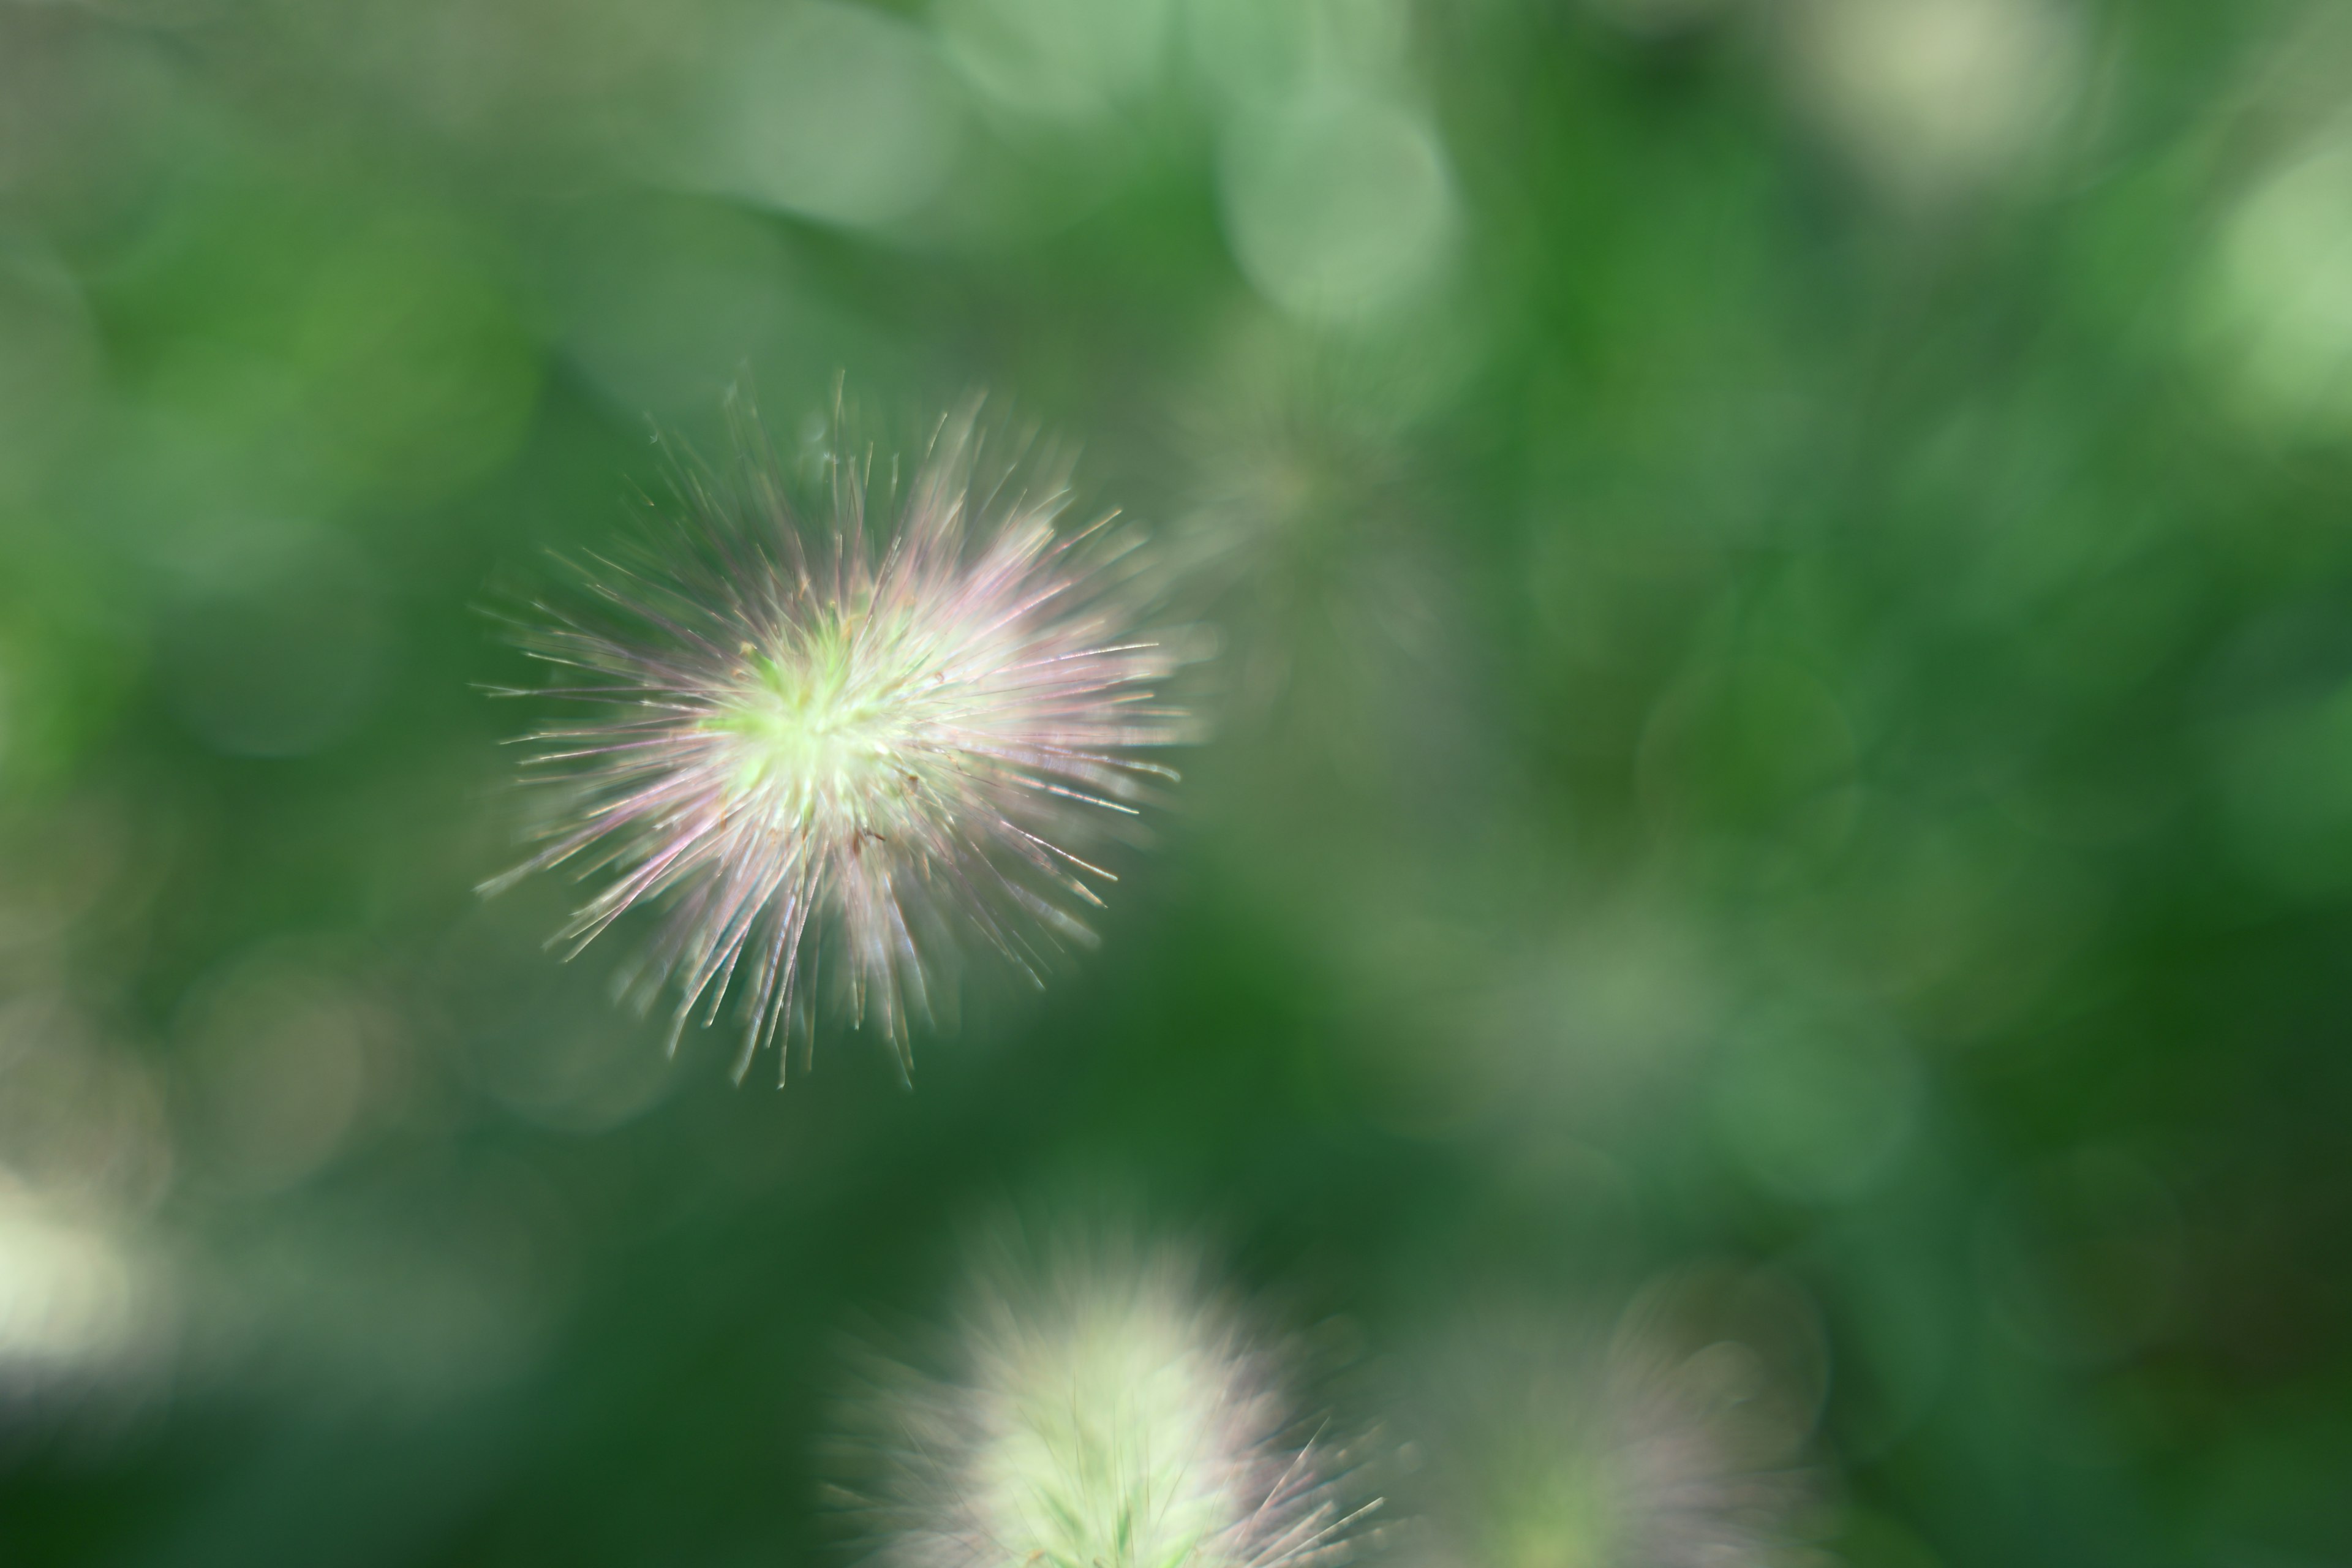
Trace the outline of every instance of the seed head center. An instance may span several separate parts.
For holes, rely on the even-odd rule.
[[[799,831],[825,827],[883,837],[923,805],[924,780],[931,770],[920,690],[929,674],[920,659],[877,658],[876,649],[835,629],[747,655],[704,728],[723,739],[731,771],[729,792],[740,805],[769,814],[780,828]]]

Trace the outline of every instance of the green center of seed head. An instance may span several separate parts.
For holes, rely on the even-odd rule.
[[[827,818],[843,827],[886,839],[924,793],[908,693],[920,670],[877,668],[869,647],[862,649],[846,626],[833,623],[770,647],[744,650],[728,700],[704,721],[704,729],[730,740],[736,765],[730,790],[737,801],[763,808],[797,828]]]
[[[1597,1568],[1621,1560],[1623,1547],[1620,1521],[1606,1475],[1595,1460],[1559,1456],[1545,1472],[1524,1476],[1510,1500],[1496,1511],[1486,1558],[1499,1568]]]

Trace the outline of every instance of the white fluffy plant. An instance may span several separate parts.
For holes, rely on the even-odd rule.
[[[713,1022],[731,994],[744,1027],[738,1075],[797,1017],[821,961],[839,983],[849,1021],[877,1026],[907,1066],[910,1024],[929,1017],[957,952],[977,944],[1037,980],[1059,948],[1092,941],[1085,917],[1110,880],[1094,848],[1176,775],[1146,754],[1185,738],[1184,719],[1159,692],[1183,656],[1140,624],[1155,598],[1132,531],[1109,515],[1082,528],[1062,526],[1071,493],[1052,465],[991,454],[975,401],[942,420],[908,471],[845,447],[837,414],[816,516],[803,508],[753,421],[740,421],[734,474],[688,473],[683,518],[632,552],[582,563],[585,604],[537,603],[519,628],[526,650],[569,673],[547,690],[507,693],[570,702],[578,716],[532,733],[530,772],[548,799],[543,848],[487,891],[537,871],[565,868],[597,885],[560,936],[576,952],[635,909],[657,908],[663,918],[633,980],[641,1000],[671,992],[677,1025]]]
[[[870,1477],[854,1504],[875,1531],[873,1561],[882,1568],[1310,1568],[1341,1560],[1361,1539],[1355,1527],[1373,1505],[1349,1509],[1340,1454],[1301,1430],[1277,1352],[1250,1337],[1235,1311],[1204,1289],[1195,1255],[1115,1241],[1062,1245],[1041,1261],[1006,1245],[977,1268],[941,1373],[922,1373],[891,1363],[850,1411],[851,1449]]]

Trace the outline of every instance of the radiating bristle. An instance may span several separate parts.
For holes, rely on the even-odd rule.
[[[585,703],[589,718],[537,732],[534,777],[562,798],[546,846],[496,886],[560,865],[604,880],[560,936],[575,952],[638,905],[660,904],[667,918],[637,973],[641,994],[674,993],[677,1025],[714,1019],[731,993],[744,1018],[738,1072],[794,1017],[819,949],[840,973],[850,1022],[877,1024],[906,1065],[909,1022],[928,1016],[940,961],[973,936],[1034,979],[1054,949],[1088,935],[1072,907],[1100,905],[1088,881],[1113,879],[1084,853],[1108,816],[1131,814],[1170,772],[1132,753],[1181,740],[1181,715],[1154,694],[1181,659],[1164,640],[1135,635],[1143,603],[1127,530],[1057,531],[1068,497],[1057,484],[1022,489],[1011,466],[982,474],[976,404],[943,420],[886,530],[869,524],[866,463],[834,459],[831,519],[806,523],[785,500],[788,488],[756,433],[744,439],[739,480],[689,479],[691,513],[663,547],[580,569],[601,618],[543,606],[521,632],[528,651],[587,677],[548,694]]]

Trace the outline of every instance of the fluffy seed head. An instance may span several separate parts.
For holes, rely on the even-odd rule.
[[[1612,1331],[1596,1333],[1506,1316],[1480,1322],[1433,1368],[1423,1420],[1435,1453],[1430,1561],[1437,1568],[1768,1568],[1791,1561],[1808,1485],[1794,1459],[1803,1433],[1788,1419],[1752,1352],[1726,1340],[1691,1352],[1639,1301]]]
[[[1343,1557],[1363,1510],[1345,1511],[1332,1452],[1290,1436],[1296,1422],[1270,1353],[1250,1343],[1233,1317],[1201,1290],[1196,1265],[1185,1255],[1098,1244],[1036,1268],[1006,1263],[983,1269],[960,1328],[951,1372],[935,1378],[892,1367],[856,1416],[882,1473],[871,1513],[881,1529],[877,1562],[887,1568],[1304,1568]]]
[[[660,547],[590,563],[582,574],[601,607],[593,616],[541,605],[521,634],[529,651],[585,678],[553,692],[588,709],[585,720],[537,731],[534,763],[558,801],[545,847],[493,886],[566,863],[604,880],[562,933],[578,950],[633,907],[660,905],[667,920],[632,981],[645,999],[673,988],[677,1019],[712,1022],[731,990],[745,1019],[738,1072],[798,1014],[806,972],[829,956],[853,1023],[876,1022],[906,1061],[908,1020],[929,1015],[940,966],[971,935],[1036,979],[1053,948],[1089,937],[1077,910],[1100,903],[1092,883],[1113,879],[1082,854],[1172,773],[1137,754],[1180,740],[1181,716],[1154,694],[1179,658],[1166,640],[1136,634],[1142,594],[1129,533],[1108,520],[1076,532],[1056,528],[1068,494],[1054,479],[984,466],[974,404],[942,421],[908,483],[873,485],[871,460],[828,456],[832,516],[820,529],[803,523],[763,441],[745,432],[737,479],[688,479],[691,519]]]

